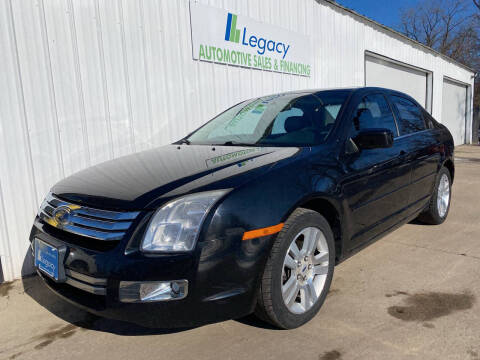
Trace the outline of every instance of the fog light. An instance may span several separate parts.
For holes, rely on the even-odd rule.
[[[119,298],[121,302],[147,302],[166,301],[183,299],[187,296],[188,290],[188,280],[174,280],[176,281],[144,282],[121,281],[119,287]]]

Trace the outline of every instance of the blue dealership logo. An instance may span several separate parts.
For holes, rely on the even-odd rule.
[[[284,60],[290,48],[290,45],[283,42],[269,39],[256,35],[250,35],[247,31],[247,27],[243,27],[243,32],[237,29],[237,14],[228,13],[225,34],[225,41],[233,42],[256,49],[257,53],[262,56],[266,51],[281,54]],[[241,43],[240,40],[240,34],[241,36]]]

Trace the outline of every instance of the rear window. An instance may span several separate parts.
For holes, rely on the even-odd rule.
[[[390,96],[395,105],[398,110],[400,118],[398,123],[400,135],[404,135],[420,131],[425,130],[425,123],[422,115],[421,110],[415,103],[403,97],[397,96]]]

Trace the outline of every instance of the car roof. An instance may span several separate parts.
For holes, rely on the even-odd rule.
[[[400,92],[395,90],[381,87],[372,87],[365,86],[361,87],[337,87],[327,88],[305,89],[294,90],[264,95],[266,96],[279,95],[302,94],[314,94],[323,92],[328,91],[334,91],[339,90],[355,92],[364,92],[377,90],[379,91],[391,93],[396,93],[406,95],[406,94]],[[260,96],[263,97],[265,96]]]
[[[333,88],[317,89],[309,91],[312,93],[317,93],[325,91],[336,90],[348,90],[356,93],[360,93],[373,91],[377,91],[391,93],[396,93],[406,95],[398,91],[392,89],[381,87],[364,86],[362,87],[355,87]]]
[[[324,88],[298,90],[294,90],[277,93],[270,94],[250,99],[248,100],[252,100],[260,98],[279,95],[282,96],[294,95],[319,94],[323,92],[334,91],[345,91],[360,95],[373,91],[377,91],[385,93],[391,95],[397,95],[408,98],[418,104],[412,97],[406,94],[396,90],[380,87],[374,87],[365,86],[361,87],[346,87]]]
[[[314,93],[320,93],[324,91],[335,90],[349,90],[353,93],[360,95],[367,93],[376,91],[384,93],[390,95],[396,95],[407,98],[413,101],[418,104],[418,102],[409,95],[405,93],[395,90],[387,88],[379,87],[371,87],[366,86],[362,87],[352,87],[348,88],[326,89],[318,89],[311,92]]]
[[[300,95],[305,94],[315,94],[328,91],[335,91],[337,90],[342,91],[340,90],[347,91],[353,91],[360,88],[344,87],[336,87],[338,88],[334,88],[312,89],[302,89],[287,91],[276,93],[272,93],[252,98],[250,100],[267,97],[272,96],[281,95],[279,96],[288,95],[292,95],[296,94]]]

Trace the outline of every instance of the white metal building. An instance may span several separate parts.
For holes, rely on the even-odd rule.
[[[310,65],[308,77],[197,60],[192,50],[191,9],[197,1],[182,0],[0,0],[0,257],[1,265],[0,282],[17,278],[32,271],[28,254],[28,235],[39,204],[51,186],[60,179],[88,166],[123,155],[168,143],[181,137],[222,110],[244,99],[276,92],[297,89],[372,85],[390,87],[411,94],[439,120],[449,127],[457,145],[471,141],[473,71],[375,22],[330,2],[319,0],[201,0],[197,2],[235,14],[287,32],[306,41]]]

